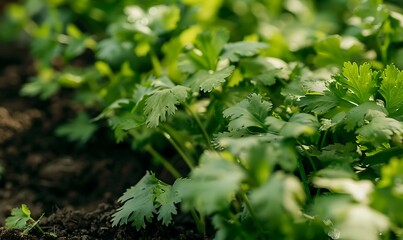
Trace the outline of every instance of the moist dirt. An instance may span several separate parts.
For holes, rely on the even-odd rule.
[[[22,97],[19,93],[22,85],[27,82],[35,73],[34,62],[30,59],[26,47],[13,45],[0,45],[0,165],[3,170],[0,175],[0,226],[4,226],[5,220],[13,208],[26,204],[30,208],[34,219],[44,215],[39,224],[49,235],[43,235],[34,231],[24,234],[19,230],[0,228],[0,240],[29,239],[55,239],[52,235],[57,235],[56,239],[207,239],[197,233],[195,225],[189,216],[182,214],[175,217],[174,225],[166,227],[157,222],[148,224],[147,228],[137,232],[132,226],[111,227],[111,216],[119,206],[116,201],[128,187],[132,186],[144,175],[146,170],[152,170],[161,175],[166,175],[162,169],[155,169],[147,155],[133,152],[127,144],[114,144],[106,127],[99,129],[89,143],[81,147],[55,136],[54,132],[57,126],[76,115],[82,109],[72,103],[70,92],[65,90],[44,101],[37,98]]]

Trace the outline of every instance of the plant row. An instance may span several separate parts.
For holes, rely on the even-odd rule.
[[[151,170],[119,199],[122,205],[113,216],[112,226],[131,224],[139,230],[152,221],[160,221],[165,225],[171,224],[175,214],[190,213],[200,233],[210,235],[209,226],[213,226],[215,239],[399,239],[403,237],[403,70],[403,48],[403,11],[399,6],[377,0],[331,1],[290,0],[286,1],[231,0],[223,1],[102,1],[43,1],[29,0],[20,5],[10,5],[5,15],[3,40],[11,37],[24,41],[28,35],[38,74],[20,90],[22,95],[49,98],[62,89],[70,88],[74,103],[88,109],[58,128],[55,132],[83,146],[105,122],[109,126],[117,142],[127,142],[136,151],[147,152],[155,164],[163,167],[173,178],[162,181]]]

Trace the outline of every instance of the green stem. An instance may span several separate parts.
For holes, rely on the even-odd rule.
[[[302,180],[302,181],[306,195],[307,195],[308,201],[312,201],[312,196],[311,196],[307,180],[307,178],[305,170],[301,160],[298,160],[298,167]]]
[[[253,209],[247,196],[245,191],[242,188],[240,191],[240,195],[245,204],[245,205],[247,208],[251,216],[254,221],[257,221],[255,213]]]
[[[309,160],[310,164],[311,164],[314,171],[317,172],[318,170],[316,165],[308,152],[304,147],[302,143],[299,141],[297,141],[299,145],[303,150],[305,154]]]
[[[162,67],[160,62],[157,56],[153,50],[150,51],[152,65],[153,65],[154,72],[156,76],[156,77],[160,77],[162,73]]]
[[[179,139],[176,135],[175,130],[170,127],[166,125],[160,125],[160,127],[163,132],[163,134],[165,137],[172,145],[181,156],[189,168],[192,170],[194,169],[194,162],[191,158],[191,157],[186,154],[183,150],[178,143],[177,139]]]
[[[145,148],[152,156],[164,166],[164,168],[168,170],[171,174],[173,176],[176,178],[180,178],[181,176],[181,175],[171,163],[165,158],[156,151],[151,145],[147,145]]]
[[[387,44],[382,44],[380,40],[379,39],[378,37],[377,42],[380,49],[382,61],[385,64],[387,64],[387,51],[389,43]]]
[[[186,104],[183,104],[188,112],[188,113],[192,114],[191,115],[195,120],[200,130],[201,131],[208,148],[211,150],[213,150],[213,148],[211,146],[211,140],[206,130],[197,114],[196,115],[192,109],[191,109],[189,105],[185,103]]]
[[[194,209],[193,209],[190,211],[196,223],[196,226],[199,232],[200,233],[204,235],[205,237],[206,233],[205,228],[205,223],[204,216],[199,212],[200,213],[200,217],[199,217]]]
[[[328,129],[326,130],[325,131],[321,140],[320,147],[319,145],[320,149],[323,148],[326,143],[328,132],[329,130]]]
[[[31,217],[30,216],[30,221],[34,222],[33,223],[30,227],[23,232],[25,234],[26,234],[32,230],[32,229],[36,227],[42,234],[43,235],[47,234],[43,231],[43,230],[38,224],[44,215],[43,213],[39,218],[40,219],[36,220]]]
[[[376,40],[376,41],[381,53],[381,57],[384,64],[387,64],[388,60],[387,51],[389,47],[390,43],[390,36],[389,34],[382,31],[382,29],[386,26],[384,25],[389,23],[387,22],[385,22],[381,30],[380,29],[377,35]],[[383,40],[381,39],[382,37],[383,39]]]
[[[262,227],[256,216],[256,215],[251,205],[248,197],[246,193],[242,188],[240,191],[240,195],[243,201],[251,216],[252,220],[260,233],[263,233]]]
[[[230,218],[238,228],[242,228],[242,224],[233,212],[229,211],[228,215],[229,215]],[[255,223],[255,224],[259,230],[262,234],[263,236],[262,228],[258,224],[256,219],[252,219]],[[251,236],[249,236],[244,233],[246,232],[241,232],[242,236],[240,236],[240,239],[249,239],[247,238]],[[267,239],[263,237],[264,238],[257,238],[260,239]]]

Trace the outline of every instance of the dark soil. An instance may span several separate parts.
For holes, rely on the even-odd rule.
[[[204,239],[196,232],[194,223],[185,215],[176,217],[175,224],[169,227],[163,227],[158,222],[149,224],[147,228],[138,232],[132,227],[128,226],[111,228],[111,214],[118,208],[116,201],[127,188],[133,185],[145,174],[145,170],[150,168],[147,156],[131,151],[129,146],[123,144],[117,145],[110,140],[107,129],[100,129],[91,141],[81,148],[60,138],[55,137],[54,131],[57,126],[80,111],[80,107],[74,105],[70,100],[68,92],[63,92],[44,102],[35,98],[24,98],[19,95],[20,88],[35,72],[34,63],[29,59],[26,48],[13,45],[0,45],[0,166],[5,170],[0,176],[0,226],[4,226],[5,218],[10,215],[11,209],[26,204],[31,210],[33,218],[38,218],[42,213],[46,214],[39,223],[47,232],[56,234],[58,239]],[[22,235],[21,231],[0,228],[0,239],[55,239],[48,236],[42,236],[34,231],[28,235]]]

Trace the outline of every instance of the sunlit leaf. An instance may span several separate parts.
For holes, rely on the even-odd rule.
[[[177,109],[176,105],[183,103],[187,99],[189,88],[182,86],[176,86],[171,88],[166,89],[162,89],[155,92],[146,100],[145,105],[144,112],[147,116],[147,120],[146,122],[148,127],[154,127],[158,126],[160,122],[165,122],[168,116],[174,114]]]
[[[234,66],[230,66],[223,69],[214,72],[205,70],[200,70],[193,75],[189,80],[188,78],[187,84],[191,87],[194,92],[202,91],[206,92],[210,92],[215,88],[219,86],[226,81],[226,78],[230,76],[234,70]]]
[[[388,65],[384,71],[382,77],[383,79],[380,88],[379,92],[381,93],[385,100],[386,108],[391,116],[399,115],[403,114],[403,71],[399,70],[393,65]]]

